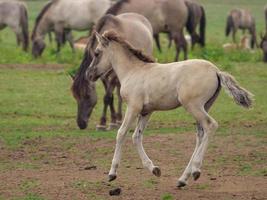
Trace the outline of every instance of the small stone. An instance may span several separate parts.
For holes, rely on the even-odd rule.
[[[121,192],[121,189],[120,188],[117,188],[110,190],[109,193],[110,196],[119,196]]]

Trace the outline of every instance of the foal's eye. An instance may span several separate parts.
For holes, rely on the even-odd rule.
[[[97,57],[99,56],[99,52],[97,50],[97,53],[96,51],[94,56]]]

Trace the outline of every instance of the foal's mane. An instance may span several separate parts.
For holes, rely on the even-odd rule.
[[[50,1],[46,4],[45,5],[40,12],[37,17],[35,21],[35,23],[32,34],[31,39],[35,39],[34,38],[36,35],[37,28],[41,20],[44,15],[55,1],[56,0],[52,0]]]
[[[109,8],[106,12],[106,14],[111,14],[116,15],[121,8],[124,3],[130,2],[130,0],[120,0],[118,1]]]
[[[127,49],[135,56],[140,60],[147,63],[153,63],[155,62],[154,58],[151,57],[147,55],[141,50],[134,47],[127,41],[116,33],[115,31],[111,30],[104,33],[103,36],[110,41],[114,41],[119,43],[120,44],[125,48]]]

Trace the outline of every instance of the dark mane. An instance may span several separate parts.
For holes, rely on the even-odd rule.
[[[155,62],[154,58],[151,57],[145,54],[144,53],[143,51],[134,47],[127,41],[121,37],[114,31],[111,30],[104,33],[103,36],[106,38],[110,41],[114,41],[119,43],[124,47],[129,50],[132,54],[142,61],[148,63],[153,63]]]
[[[119,0],[119,1],[112,5],[106,12],[106,14],[111,14],[116,15],[121,8],[124,3],[127,3],[131,1],[129,0]]]
[[[41,11],[38,15],[35,21],[35,23],[32,34],[31,39],[35,39],[34,38],[36,34],[37,28],[39,24],[39,23],[41,20],[43,16],[55,1],[51,1],[46,4],[45,5],[42,9]]]
[[[89,65],[91,64],[93,57],[91,53],[91,52],[93,48],[96,43],[95,31],[100,32],[106,24],[106,23],[111,21],[114,23],[116,23],[117,22],[114,16],[109,14],[102,17],[95,26],[90,37],[85,50],[83,59],[77,72],[74,78],[74,81],[72,87],[72,91],[79,97],[84,96],[86,95],[88,90],[88,85],[89,87],[90,83],[86,76],[86,71]]]

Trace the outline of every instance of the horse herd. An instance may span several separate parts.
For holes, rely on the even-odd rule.
[[[252,105],[251,93],[239,86],[232,76],[220,70],[210,62],[202,60],[193,60],[162,64],[156,63],[152,57],[153,45],[153,38],[160,50],[159,33],[163,32],[168,34],[170,42],[174,41],[176,49],[175,61],[179,60],[179,51],[184,50],[184,58],[187,59],[187,44],[182,30],[186,27],[192,38],[192,48],[196,42],[203,46],[205,45],[205,31],[206,19],[204,9],[201,5],[189,0],[121,0],[114,3],[108,0],[55,0],[47,3],[37,17],[32,35],[32,52],[34,56],[40,56],[45,48],[44,38],[46,34],[55,32],[59,51],[61,45],[67,40],[73,48],[73,42],[71,30],[86,30],[94,23],[80,67],[73,79],[72,91],[78,105],[77,124],[82,129],[87,127],[88,120],[97,101],[95,82],[99,77],[102,81],[106,92],[104,99],[104,107],[99,128],[106,129],[106,116],[107,108],[110,107],[111,115],[111,122],[114,126],[122,121],[122,99],[128,106],[122,123],[118,131],[115,151],[109,175],[109,181],[116,179],[118,166],[120,161],[122,145],[125,141],[125,137],[133,122],[137,120],[137,125],[133,135],[133,142],[136,147],[143,164],[154,176],[161,176],[160,167],[154,165],[147,155],[142,144],[142,135],[149,118],[154,111],[175,109],[182,106],[195,118],[197,126],[196,146],[191,158],[183,174],[179,179],[177,186],[182,187],[186,185],[191,175],[195,181],[200,177],[202,161],[208,144],[208,137],[214,133],[218,127],[217,122],[207,113],[219,94],[222,85],[234,99],[236,103],[246,108]],[[27,31],[27,14],[24,4],[16,1],[0,1],[0,21],[11,12],[13,16],[2,24],[19,19],[15,24],[19,27],[16,31],[18,42],[23,42],[23,47],[26,51],[29,42],[24,35]],[[233,38],[237,28],[248,29],[252,36],[251,45],[256,44],[255,20],[249,17],[247,12],[232,12],[228,18],[226,32],[233,31]],[[113,91],[117,87],[119,108],[117,114],[114,107]],[[267,45],[267,31],[260,45],[265,49]],[[17,15],[8,9],[17,10]],[[195,30],[199,25],[199,33]]]

